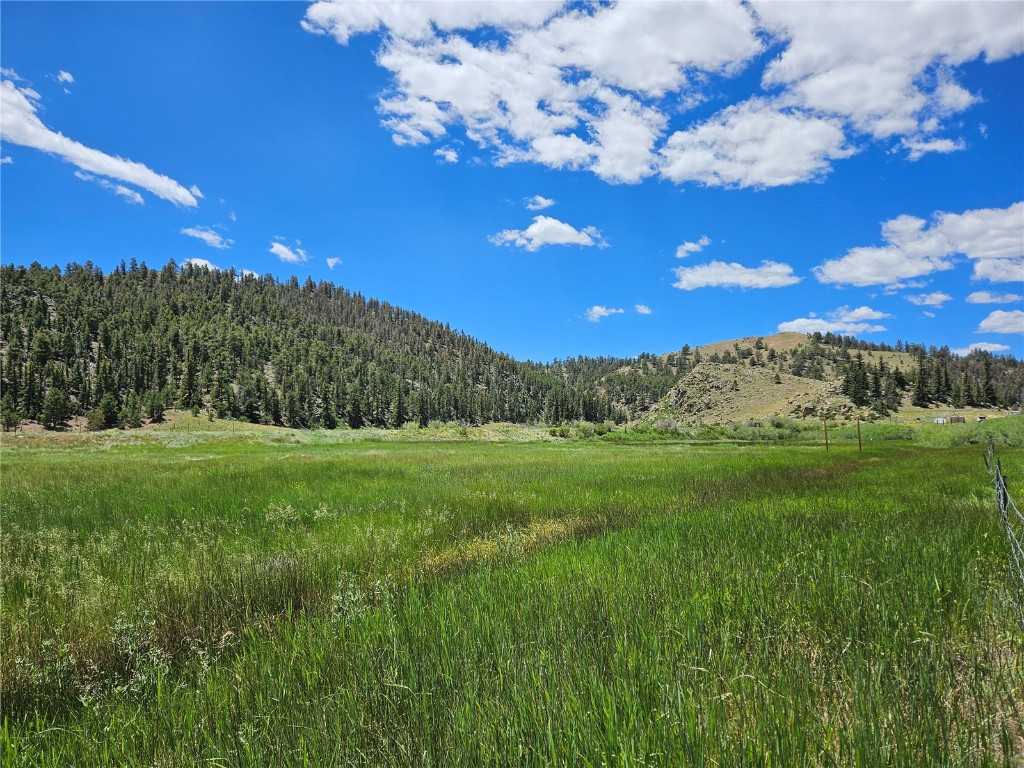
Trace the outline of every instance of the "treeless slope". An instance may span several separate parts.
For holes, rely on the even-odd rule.
[[[657,409],[657,416],[672,418],[685,424],[713,424],[783,416],[813,416],[852,413],[854,409],[849,400],[839,392],[840,383],[836,381],[822,381],[794,376],[787,373],[778,374],[778,383],[775,368],[740,364],[702,363],[691,371],[669,392]]]

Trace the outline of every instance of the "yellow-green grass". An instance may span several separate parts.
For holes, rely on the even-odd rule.
[[[275,444],[213,438],[184,445],[114,445],[105,450],[4,450],[2,484],[2,696],[4,761],[9,764],[214,765],[330,764],[403,765],[830,765],[1013,764],[1023,751],[1024,643],[1013,611],[1005,548],[978,446],[927,449],[879,439],[860,452],[844,439],[827,455],[817,446],[421,443]],[[1024,451],[1000,449],[1010,480],[1024,468]]]

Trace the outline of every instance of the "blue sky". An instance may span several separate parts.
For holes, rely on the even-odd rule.
[[[1,67],[0,251],[5,264],[92,262],[108,270],[133,257],[152,266],[198,258],[222,268],[326,280],[440,320],[521,359],[635,354],[783,330],[832,330],[878,341],[912,340],[967,351],[972,344],[1024,358],[1024,3],[716,3],[662,2],[597,5],[548,3],[19,3],[0,4]]]

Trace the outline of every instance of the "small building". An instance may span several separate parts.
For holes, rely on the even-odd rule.
[[[964,416],[960,415],[952,415],[949,420],[950,423],[965,423],[966,421]]]
[[[946,418],[944,417],[937,417],[932,420],[936,424],[945,424],[946,422]]]

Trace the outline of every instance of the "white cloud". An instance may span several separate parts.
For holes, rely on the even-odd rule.
[[[181,234],[202,240],[208,246],[219,249],[228,249],[233,244],[233,240],[223,238],[221,234],[208,227],[189,227],[179,230]]]
[[[281,242],[272,242],[269,252],[276,256],[283,262],[292,264],[297,263],[306,262],[309,257],[306,252],[297,246],[301,245],[300,241],[295,241],[295,245],[290,248],[286,246]]]
[[[57,82],[62,83],[66,83],[71,84],[75,82],[74,77],[67,71],[62,70],[58,72],[56,78]]]
[[[528,199],[525,205],[526,208],[533,211],[543,210],[556,204],[555,200],[550,198],[546,198],[538,194]]]
[[[248,269],[244,268],[240,270],[240,277],[259,277],[259,274],[255,271]]]
[[[109,155],[70,139],[46,127],[36,115],[39,97],[37,93],[27,88],[19,88],[10,80],[4,80],[0,85],[0,139],[58,156],[86,172],[116,179],[144,189],[161,198],[186,207],[194,207],[198,204],[195,195],[173,179],[159,174],[140,163]]]
[[[549,167],[589,170],[607,181],[635,183],[657,172],[675,181],[721,186],[768,187],[822,178],[834,161],[852,155],[847,136],[897,141],[914,160],[929,152],[948,152],[963,148],[960,138],[934,138],[937,132],[963,126],[954,118],[980,99],[957,82],[957,68],[982,56],[990,63],[1024,51],[1024,14],[1019,3],[922,2],[825,4],[810,12],[804,3],[705,3],[621,2],[612,4],[545,2],[396,3],[322,0],[309,6],[301,26],[309,32],[332,35],[342,45],[358,34],[381,33],[377,62],[393,76],[378,102],[383,124],[399,145],[418,145],[441,140],[457,128],[480,147],[492,149],[496,163],[533,162]],[[686,110],[720,90],[717,80],[734,76],[769,46],[778,50],[748,103],[729,106],[703,124],[685,126]],[[685,123],[666,141],[670,119]]]
[[[1020,310],[1005,311],[1001,310],[995,310],[982,320],[976,332],[981,333],[1024,333],[1024,311]]]
[[[993,283],[1024,282],[1024,258],[1005,258],[1003,259],[988,259],[975,262],[971,280],[986,280]]]
[[[1024,13],[1017,3],[925,2],[873,3],[828,3],[815,5],[813,13],[802,3],[757,2],[755,9],[764,26],[777,37],[790,42],[766,70],[762,79],[765,87],[784,87],[783,100],[818,113],[840,116],[856,130],[880,139],[895,135],[914,135],[927,128],[937,131],[943,118],[968,108],[976,98],[955,82],[952,67],[974,60],[983,54],[989,62],[1014,56],[1024,48]]]
[[[677,279],[673,286],[683,290],[693,290],[708,287],[772,288],[792,285],[803,279],[794,275],[791,265],[766,260],[758,267],[746,267],[740,264],[715,261],[692,267],[678,267],[673,269]]]
[[[1,157],[0,158],[0,165],[5,164],[12,164],[14,159],[10,156],[3,156]]]
[[[643,315],[650,315],[654,312],[652,310],[649,306],[642,304],[636,304],[634,307],[636,313]]]
[[[931,306],[941,308],[943,304],[953,299],[953,297],[946,293],[940,291],[936,291],[931,293],[906,296],[907,301],[918,306]]]
[[[434,156],[447,163],[457,163],[459,158],[458,152],[454,149],[450,147],[446,147],[442,148],[439,148],[434,151]]]
[[[707,235],[703,235],[696,241],[685,241],[677,247],[675,254],[677,258],[684,258],[691,254],[700,252],[705,247],[711,243],[710,239]]]
[[[603,318],[615,314],[623,314],[625,309],[619,308],[610,308],[600,305],[596,305],[586,309],[586,317],[591,322],[598,322]]]
[[[930,226],[922,219],[906,215],[884,222],[882,232],[886,245],[853,248],[840,258],[827,261],[813,269],[819,282],[861,286],[874,285],[892,285],[906,279],[923,277],[937,271],[952,269],[954,264],[950,257],[959,253],[976,260],[974,278],[1000,282],[1024,278],[1024,269],[1019,268],[1024,250],[1024,202],[1018,202],[1004,209],[977,209],[958,214],[940,212],[935,214]],[[1012,277],[1016,265],[1018,278]]]
[[[760,100],[755,99],[725,109],[700,125],[672,134],[661,152],[663,163],[660,169],[661,175],[676,182],[692,181],[713,187],[773,187],[820,179],[831,170],[830,161],[848,157],[855,152],[847,146],[841,123],[834,120],[792,110],[783,111]]]
[[[334,268],[342,263],[341,259],[337,257],[330,257],[326,259],[327,266],[328,264],[329,269],[333,270]]]
[[[230,212],[229,212],[228,216],[230,220],[230,221],[235,222],[237,221],[237,217],[234,211]]]
[[[934,318],[937,316],[936,313],[930,311],[924,310],[923,312],[922,310],[922,315],[927,318]]]
[[[909,151],[908,157],[912,161],[917,161],[926,154],[931,153],[946,154],[966,149],[966,143],[962,140],[940,139],[903,139],[900,145]]]
[[[672,110],[691,99],[692,84],[708,73],[729,74],[762,49],[751,14],[737,3],[691,4],[684,13],[670,3],[622,3],[604,6],[574,7],[557,3],[425,3],[407,4],[319,2],[309,7],[303,25],[308,31],[332,34],[343,45],[354,35],[383,29],[388,33],[376,60],[393,74],[393,87],[380,96],[379,110],[396,143],[416,145],[442,139],[452,126],[462,126],[470,140],[494,151],[497,163],[532,161],[553,168],[588,169],[607,181],[635,183],[655,172],[656,148],[668,123],[668,111],[660,102],[672,95]],[[474,42],[463,32],[492,27],[485,41]]]
[[[1000,294],[987,291],[978,291],[970,293],[964,301],[971,304],[1003,304],[1018,303],[1024,301],[1024,296],[1012,293],[1006,293]]]
[[[778,325],[778,332],[812,333],[817,332],[825,333],[830,332],[844,334],[873,333],[887,330],[885,326],[870,323],[864,321],[884,319],[892,316],[866,306],[862,306],[851,310],[844,305],[831,312],[827,313],[825,318],[816,317],[813,313],[809,317],[783,322]]]
[[[189,258],[184,260],[184,264],[199,267],[204,267],[212,271],[220,271],[220,267],[205,259],[199,258]]]
[[[1005,352],[1011,349],[1009,345],[987,342],[972,343],[968,347],[962,348],[956,348],[951,350],[952,353],[962,357],[969,355],[972,352],[978,350],[989,352]]]
[[[97,177],[81,171],[75,171],[74,175],[81,180],[94,182],[100,186],[113,192],[132,204],[144,204],[144,200],[138,192],[122,185],[112,183],[106,179]]]
[[[539,214],[525,230],[504,230],[490,237],[489,241],[496,245],[514,245],[533,252],[544,246],[553,245],[605,246],[602,235],[594,226],[588,226],[578,230],[563,221]]]

